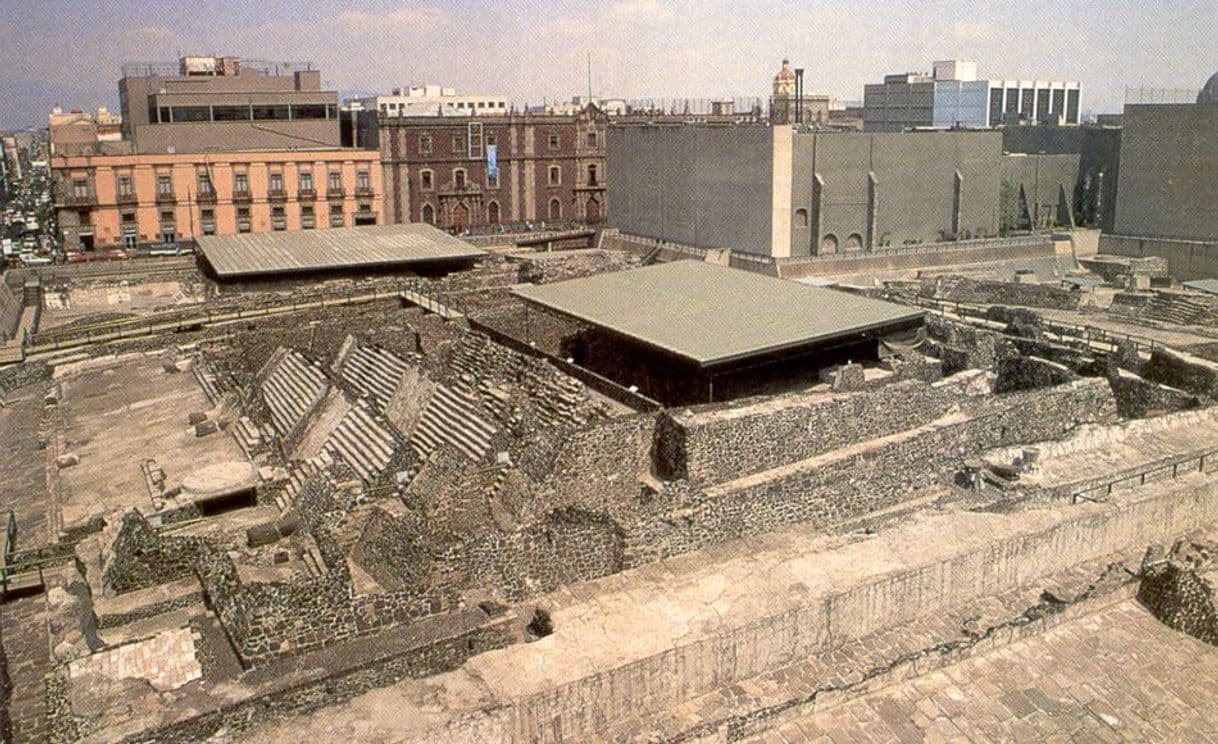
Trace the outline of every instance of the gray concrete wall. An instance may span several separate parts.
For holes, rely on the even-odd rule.
[[[1099,253],[1138,257],[1158,256],[1167,259],[1170,275],[1181,281],[1218,277],[1218,240],[1196,241],[1105,234],[1100,237]]]
[[[866,247],[868,231],[868,173],[874,173],[876,181],[874,247],[899,246],[907,242],[932,242],[952,231],[956,171],[962,175],[961,228],[975,235],[996,233],[997,227],[1001,138],[997,132],[954,132],[866,133],[796,133],[794,147],[792,210],[809,209],[809,229],[802,229],[797,218],[792,223],[792,256],[816,254],[827,235],[837,238],[838,252],[845,252],[849,235],[858,234]],[[813,176],[818,173],[824,184],[820,201],[820,231],[816,234],[817,211],[813,196]]]
[[[1025,194],[1032,224],[1038,227],[1049,227],[1067,224],[1058,220],[1058,208],[1061,191],[1064,187],[1068,206],[1073,210],[1073,200],[1080,159],[1079,154],[1004,154],[1002,158],[1001,180],[1010,183],[1017,192],[1021,186]]]
[[[768,126],[720,128],[692,127],[681,128],[609,127],[607,142],[607,170],[614,175],[607,185],[608,201],[614,205],[610,225],[628,233],[707,247],[730,247],[735,250],[767,255],[771,254],[772,131]]]
[[[1124,235],[1218,241],[1218,105],[1179,104],[1175,105],[1131,105],[1126,107],[1120,154],[1120,168],[1114,232]]]

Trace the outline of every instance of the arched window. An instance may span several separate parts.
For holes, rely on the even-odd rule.
[[[796,210],[795,215],[795,223],[796,227],[806,228],[809,224],[809,220],[808,209],[801,208]]]
[[[429,191],[434,188],[434,175],[433,171],[429,169],[420,171],[420,186],[421,190]]]
[[[552,221],[556,221],[561,219],[562,215],[561,202],[556,198],[550,200],[549,207],[549,219]]]
[[[594,196],[587,201],[585,208],[585,218],[588,223],[593,224],[599,222],[601,218],[599,201]]]
[[[593,164],[587,166],[588,180],[588,186],[598,186],[598,172],[597,165]]]
[[[491,224],[498,224],[500,221],[500,207],[496,201],[490,201],[487,207],[488,222]]]
[[[551,165],[548,170],[548,184],[552,186],[561,185],[561,167],[556,165]]]
[[[453,178],[454,188],[457,190],[464,190],[466,186],[466,169],[458,168],[453,170]]]
[[[429,204],[423,205],[421,214],[423,223],[435,225],[435,216],[433,207]]]
[[[859,233],[851,233],[847,238],[845,247],[846,251],[858,251],[863,249],[863,239]]]
[[[821,255],[833,254],[837,252],[838,244],[838,240],[834,234],[826,234],[821,241],[820,250]]]

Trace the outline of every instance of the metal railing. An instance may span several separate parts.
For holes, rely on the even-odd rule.
[[[872,249],[808,256],[778,258],[772,259],[777,263],[784,266],[793,266],[802,264],[843,262],[872,257],[884,257],[932,254],[990,248],[995,249],[1046,246],[1052,243],[1051,235],[1047,233],[1038,233],[1024,236],[979,238],[966,240],[953,240],[892,246],[878,246]]]
[[[1174,479],[1194,472],[1205,474],[1218,473],[1218,447],[1188,455],[1169,463],[1152,466],[1131,474],[1110,480],[1095,486],[1076,490],[1071,493],[1071,504],[1077,504],[1084,501],[1104,504],[1111,496],[1114,489],[1126,484],[1144,486],[1149,480],[1153,481],[1156,474],[1165,474],[1160,480],[1169,478]],[[1207,464],[1212,466],[1207,471]]]
[[[464,311],[453,302],[446,298],[441,300],[437,293],[425,281],[418,279],[410,279],[405,282],[401,295],[403,299],[427,311],[447,319],[452,317],[465,316]]]

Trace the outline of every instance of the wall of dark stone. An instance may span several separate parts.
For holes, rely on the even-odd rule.
[[[1212,645],[1218,645],[1218,608],[1215,604],[1215,581],[1218,577],[1214,559],[1218,551],[1218,545],[1207,541],[1184,539],[1176,543],[1168,554],[1161,559],[1144,565],[1138,598],[1159,620],[1173,629],[1181,631]]]
[[[1001,359],[998,364],[995,392],[1002,393],[1051,387],[1075,380],[1079,376],[1066,365],[1033,356],[1013,356]]]
[[[121,594],[177,580],[191,575],[206,541],[201,538],[159,534],[138,511],[132,510],[124,513],[101,578],[115,593]]]
[[[1162,347],[1157,347],[1151,351],[1151,356],[1142,373],[1149,380],[1181,389],[1192,394],[1218,400],[1218,363],[1185,353]]]
[[[1120,369],[1114,369],[1108,378],[1116,399],[1118,414],[1123,418],[1146,418],[1195,408],[1200,405],[1200,399],[1196,396],[1172,387],[1152,382],[1131,372]]]

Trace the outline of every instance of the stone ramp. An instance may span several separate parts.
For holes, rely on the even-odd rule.
[[[587,740],[633,717],[651,715],[812,656],[846,648],[857,640],[1024,587],[1084,563],[1167,539],[1212,523],[1218,515],[1218,481],[1192,476],[1120,496],[1109,503],[1057,504],[1006,512],[955,511],[919,514],[872,536],[830,536],[794,529],[749,538],[556,591],[535,602],[549,612],[555,632],[539,640],[476,656],[456,671],[377,690],[309,716],[285,719],[255,732],[250,741],[280,741],[292,737],[332,740],[353,738],[429,742],[474,740],[558,742]]]
[[[1214,741],[1218,736],[1218,649],[1165,627],[1132,599],[939,671],[896,684],[844,705],[831,707],[738,740],[750,744],[806,744],[829,741],[856,741],[862,729],[876,741]]]
[[[288,438],[306,418],[316,404],[323,399],[329,388],[329,382],[323,370],[317,365],[295,350],[287,349],[278,354],[273,366],[261,383],[261,393],[271,413],[272,422],[281,437]]]
[[[477,398],[471,393],[455,386],[437,384],[422,415],[410,437],[410,444],[421,458],[426,458],[442,443],[451,444],[471,460],[479,461],[485,456],[495,432],[495,426],[482,415]]]

